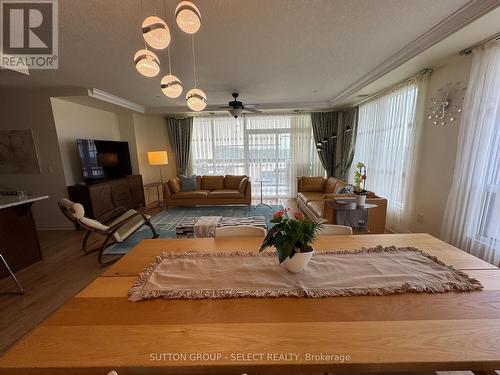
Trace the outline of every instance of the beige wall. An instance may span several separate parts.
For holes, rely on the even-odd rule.
[[[65,177],[66,185],[72,185],[82,181],[81,168],[76,145],[76,139],[121,140],[119,123],[117,113],[77,103],[59,98],[52,98],[51,101],[56,130],[59,144]]]
[[[87,90],[79,88],[50,90],[0,90],[0,111],[1,115],[0,130],[17,129],[32,129],[38,154],[41,170],[40,174],[22,174],[0,175],[0,188],[8,190],[26,190],[32,194],[50,195],[50,199],[35,203],[33,208],[36,224],[41,229],[72,229],[72,224],[60,213],[56,202],[62,197],[67,197],[67,185],[80,182],[82,177],[75,142],[75,138],[105,139],[128,141],[133,173],[143,174],[144,183],[159,181],[159,168],[148,165],[147,158],[147,151],[164,149],[169,152],[170,164],[162,168],[164,179],[175,175],[175,162],[167,137],[165,122],[161,115],[143,115],[87,96]],[[148,202],[156,201],[156,191],[144,191]]]
[[[75,141],[77,138],[128,141],[133,173],[142,174],[144,184],[159,181],[160,166],[149,166],[146,152],[156,150],[167,150],[170,158],[169,165],[161,168],[165,180],[175,174],[174,158],[168,140],[165,121],[161,115],[146,115],[138,113],[88,97],[68,97],[66,98],[52,98],[52,105],[57,133],[65,175],[66,184],[69,185],[81,182],[82,178]],[[156,189],[145,189],[146,203],[151,203],[157,199]]]
[[[176,173],[175,160],[168,138],[165,121],[163,117],[156,115],[146,115],[133,113],[137,156],[139,169],[142,175],[144,184],[160,181],[160,168],[162,173],[164,181],[169,178],[173,177]],[[165,166],[152,166],[148,164],[147,151],[158,151],[166,150],[169,158],[169,164]],[[156,190],[152,189],[145,189],[145,196],[147,204],[156,200]]]
[[[449,82],[461,81],[463,86],[467,87],[471,61],[471,56],[456,56],[433,66],[434,70],[430,78],[425,105],[426,111],[422,130],[420,146],[417,155],[417,171],[413,210],[410,227],[412,232],[426,232],[439,237],[442,220],[449,190],[452,180],[457,148],[457,143],[460,121],[459,115],[456,122],[441,126],[436,126],[428,119],[430,103],[430,99],[436,95],[438,90]]]
[[[82,95],[84,91],[77,89],[66,89],[62,90],[5,90],[0,91],[0,112],[1,116],[0,129],[4,130],[19,129],[32,129],[42,173],[36,174],[20,174],[0,175],[0,187],[11,190],[26,190],[32,194],[47,195],[51,197],[47,200],[37,202],[32,206],[36,225],[42,229],[71,228],[70,224],[59,211],[56,203],[61,197],[66,195],[66,187],[62,163],[51,106],[50,98],[55,95]]]

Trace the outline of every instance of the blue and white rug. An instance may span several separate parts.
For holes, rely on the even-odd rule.
[[[176,238],[176,227],[184,218],[192,216],[212,216],[235,217],[264,216],[268,227],[269,228],[273,213],[278,210],[283,210],[283,205],[273,205],[269,208],[262,205],[258,207],[252,206],[206,206],[184,207],[175,207],[171,208],[167,211],[162,211],[155,215],[151,220],[160,238]],[[142,240],[152,238],[152,233],[149,227],[144,226],[122,243],[118,243],[111,246],[105,251],[105,254],[114,255],[125,254],[138,244]]]

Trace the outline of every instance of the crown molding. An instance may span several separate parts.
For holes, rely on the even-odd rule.
[[[325,110],[326,111],[331,110],[331,106],[329,102],[288,102],[284,103],[273,103],[253,105],[251,106],[264,112],[268,111],[270,112],[284,110],[290,110],[313,111]],[[197,115],[206,115],[212,112],[215,113],[228,113],[228,109],[222,108],[226,103],[218,104],[213,104],[208,106],[201,112],[191,112],[187,106],[157,107],[147,107],[145,113],[150,114],[158,114],[179,115],[183,116],[190,115],[188,116]]]
[[[88,96],[93,98],[113,104],[122,107],[141,113],[145,113],[145,107],[130,101],[121,98],[113,95],[101,90],[94,88],[90,88],[92,89],[88,89]]]
[[[371,83],[375,81],[396,68],[457,31],[498,7],[500,4],[500,0],[472,0],[439,23],[423,34],[414,41],[403,48],[387,59],[341,92],[329,102],[332,107],[339,102],[349,97]]]

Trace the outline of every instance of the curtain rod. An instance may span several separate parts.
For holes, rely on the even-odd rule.
[[[495,34],[485,39],[484,39],[477,43],[467,48],[460,51],[459,54],[460,55],[470,55],[472,52],[472,50],[492,40],[497,39],[495,40],[500,40],[500,32],[499,32]]]
[[[413,80],[418,77],[423,75],[430,74],[433,72],[433,68],[426,68],[397,83],[374,94],[362,99],[361,101],[355,104],[355,106],[358,106],[381,96],[402,86]]]

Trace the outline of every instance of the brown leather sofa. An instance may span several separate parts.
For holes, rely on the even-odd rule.
[[[320,177],[300,177],[298,180],[298,189],[297,202],[300,209],[312,220],[329,224],[336,224],[335,219],[335,211],[332,205],[325,202],[328,200],[333,200],[334,198],[351,197],[355,197],[355,194],[337,194],[336,192],[348,184],[344,181],[331,177],[327,179]],[[378,207],[368,210],[368,229],[370,233],[380,234],[385,232],[385,226],[387,207],[387,199],[376,196],[372,191],[367,193],[366,203],[376,204]]]
[[[248,176],[241,176],[227,175],[225,176],[196,176],[196,190],[192,191],[181,191],[181,184],[178,177],[166,181],[163,187],[164,197],[167,207],[180,206],[209,205],[251,205],[251,185]]]

